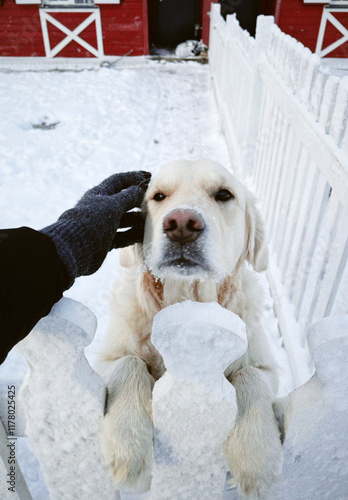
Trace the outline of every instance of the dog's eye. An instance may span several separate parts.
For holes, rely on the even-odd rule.
[[[158,202],[159,202],[165,199],[166,197],[162,192],[158,192],[153,196],[153,200],[157,201]]]
[[[228,190],[226,189],[221,189],[216,193],[215,198],[216,201],[227,201],[234,198],[233,194]]]

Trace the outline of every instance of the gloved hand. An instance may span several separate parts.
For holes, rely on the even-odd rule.
[[[56,246],[57,252],[67,271],[69,280],[68,287],[72,285],[76,277],[94,273],[101,265],[110,249],[131,245],[137,242],[141,242],[143,238],[144,224],[143,215],[139,212],[127,212],[135,207],[140,207],[151,176],[148,172],[136,171],[112,175],[97,186],[87,191],[74,208],[68,210],[61,215],[56,223],[44,228],[40,231],[50,237]],[[123,232],[116,232],[119,227],[132,228]]]

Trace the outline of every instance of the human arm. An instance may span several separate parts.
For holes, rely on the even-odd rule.
[[[23,228],[0,231],[0,363],[4,360],[8,352],[16,343],[27,335],[40,318],[48,314],[51,308],[62,296],[63,292],[72,285],[76,277],[91,274],[98,269],[110,249],[130,245],[143,239],[143,220],[140,213],[128,211],[141,204],[150,176],[147,172],[128,172],[130,173],[115,174],[85,193],[75,207],[63,213],[55,223],[39,231],[28,228]],[[126,232],[117,232],[118,227],[131,227]]]
[[[0,231],[0,363],[3,362],[11,348],[31,331],[40,318],[48,314],[54,304],[62,297],[63,291],[67,288],[68,280],[67,272],[58,256],[54,243],[48,236],[27,227]]]

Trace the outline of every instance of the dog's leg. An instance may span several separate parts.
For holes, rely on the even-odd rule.
[[[272,372],[266,369],[250,366],[240,370],[231,380],[236,390],[238,409],[236,424],[230,435],[226,444],[226,455],[233,478],[234,485],[238,486],[245,498],[270,500],[272,496],[272,488],[280,472],[282,461],[282,450],[279,430],[272,406],[274,397],[272,386]]]
[[[111,469],[116,487],[139,492],[148,490],[150,486],[152,460],[153,462],[153,432],[151,402],[151,394],[153,381],[147,370],[146,364],[137,356],[126,356],[115,361],[106,363],[103,370],[107,384],[108,396],[105,415],[101,425],[101,444],[103,453]]]

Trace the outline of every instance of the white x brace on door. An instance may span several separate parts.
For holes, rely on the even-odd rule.
[[[334,5],[325,6],[323,10],[319,32],[317,42],[315,53],[321,57],[325,57],[329,53],[331,52],[344,43],[348,41],[348,31],[343,25],[332,13],[341,13],[343,12],[348,13],[348,3],[343,1],[341,3],[347,6],[343,7],[339,7]],[[342,37],[324,49],[322,49],[326,27],[328,21],[343,35]]]
[[[101,24],[100,11],[98,7],[93,7],[91,8],[40,8],[39,10],[46,57],[54,57],[65,47],[72,41],[74,41],[91,53],[96,57],[100,57],[104,56],[103,47],[102,31]],[[49,13],[90,13],[90,15],[80,24],[73,30],[69,29],[51,15]],[[97,49],[78,36],[93,22],[95,22],[97,42]],[[48,29],[48,23],[52,24],[67,36],[53,48],[51,48]]]

